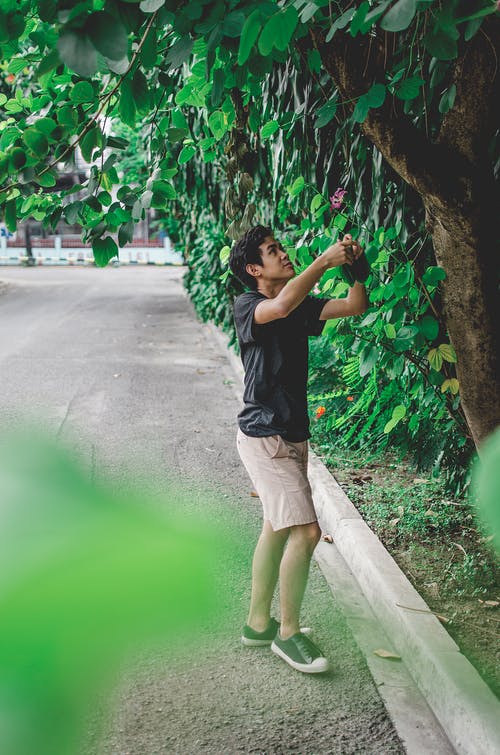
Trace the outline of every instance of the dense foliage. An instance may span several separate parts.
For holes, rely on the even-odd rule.
[[[191,268],[186,281],[200,314],[230,328],[230,299],[236,289],[224,271],[229,249],[219,250],[256,221],[274,224],[286,241],[299,271],[346,229],[362,238],[371,265],[370,308],[364,317],[331,324],[321,346],[325,351],[311,388],[315,401],[329,408],[323,428],[346,443],[382,448],[391,442],[414,452],[422,463],[444,465],[458,486],[473,446],[462,406],[449,327],[454,309],[441,307],[449,270],[436,262],[430,230],[454,225],[464,235],[468,222],[485,225],[476,207],[494,208],[498,170],[497,131],[490,123],[498,103],[487,86],[497,78],[486,65],[477,70],[478,122],[470,127],[475,141],[488,151],[479,161],[453,118],[471,113],[466,63],[498,46],[498,6],[490,0],[406,0],[331,4],[325,0],[241,2],[173,2],[169,0],[85,0],[76,4],[57,0],[2,0],[0,4],[0,43],[4,74],[0,86],[0,203],[7,228],[13,231],[19,219],[33,217],[54,228],[61,219],[81,225],[84,237],[92,242],[96,263],[105,265],[132,236],[134,222],[154,210],[157,225],[168,229],[185,248]],[[59,188],[60,171],[71,170],[77,150],[89,165],[88,179],[69,188]],[[325,275],[317,290],[323,295],[344,296],[349,285],[339,269]],[[347,191],[331,210],[329,198],[338,187]]]

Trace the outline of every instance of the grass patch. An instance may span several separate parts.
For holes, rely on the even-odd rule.
[[[432,610],[445,617],[447,629],[462,651],[473,663],[494,692],[500,697],[500,558],[491,545],[491,537],[477,517],[474,506],[469,499],[450,499],[443,479],[421,476],[408,464],[388,454],[368,457],[359,452],[350,454],[344,447],[337,452],[332,446],[313,442],[313,446],[365,520],[377,535]]]

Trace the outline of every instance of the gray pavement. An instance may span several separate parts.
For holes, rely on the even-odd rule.
[[[16,424],[27,411],[76,451],[93,476],[111,478],[118,487],[129,473],[161,494],[168,474],[177,476],[191,496],[193,512],[209,510],[223,537],[241,538],[241,558],[237,565],[220,564],[220,607],[229,613],[226,630],[210,642],[204,654],[192,651],[175,662],[160,654],[136,665],[116,695],[103,735],[91,731],[86,753],[149,755],[153,753],[299,753],[306,755],[329,753],[404,753],[350,629],[315,563],[303,608],[303,623],[313,627],[315,638],[332,661],[332,672],[312,678],[294,672],[268,650],[244,649],[238,642],[247,607],[252,549],[260,528],[260,503],[249,496],[250,485],[235,449],[236,417],[239,405],[230,382],[235,378],[209,329],[198,321],[182,290],[181,269],[150,267],[0,269],[0,415],[3,425]]]

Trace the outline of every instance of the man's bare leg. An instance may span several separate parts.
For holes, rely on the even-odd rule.
[[[282,559],[279,573],[280,585],[281,625],[280,634],[283,639],[287,639],[300,631],[300,611],[309,571],[310,561],[314,550],[321,537],[321,531],[317,521],[304,525],[292,526],[286,550]]]
[[[278,578],[283,551],[290,532],[289,527],[274,531],[269,521],[264,519],[263,528],[254,553],[252,571],[252,589],[250,607],[247,622],[249,626],[257,632],[265,631],[269,625],[271,604]]]

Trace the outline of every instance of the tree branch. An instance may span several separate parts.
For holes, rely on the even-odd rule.
[[[434,143],[427,136],[424,130],[416,127],[409,118],[396,112],[392,98],[388,97],[380,108],[370,110],[361,127],[364,133],[379,150],[392,168],[438,212],[445,214],[459,232],[470,233],[470,226],[466,220],[478,199],[471,196],[470,183],[476,169],[474,162],[470,160],[471,150],[457,150],[453,132],[457,130],[461,112],[447,118],[441,139]],[[333,43],[325,44],[324,36],[316,30],[310,30],[313,40],[321,56],[323,63],[345,100],[355,99],[366,93],[374,82],[384,82],[387,63],[385,59],[386,52],[380,39],[370,45],[369,35],[359,35],[353,38],[346,34],[337,34]],[[460,77],[462,71],[474,66],[474,77],[470,76],[467,82],[461,81],[461,92],[470,94],[475,85],[477,59],[485,59],[489,54],[490,64],[481,78],[485,85],[491,75],[491,48],[486,54],[487,42],[483,39],[475,45],[482,52],[472,53],[467,45],[463,57],[456,62],[456,75]],[[470,123],[471,129],[476,128],[488,105],[481,92],[482,107],[476,107],[477,111]],[[479,136],[477,140],[485,149],[485,144]],[[364,63],[370,55],[370,65]],[[351,111],[354,105],[347,105]]]

